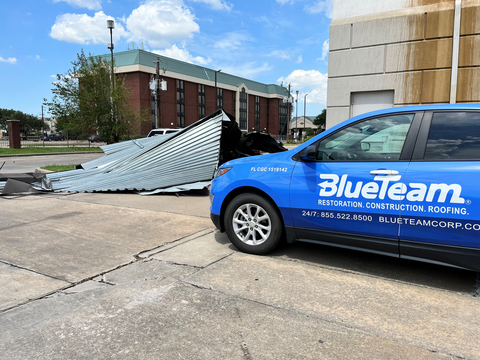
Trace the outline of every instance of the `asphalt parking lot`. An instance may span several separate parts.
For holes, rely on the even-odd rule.
[[[142,196],[130,193],[53,194],[29,194],[0,197],[0,359],[331,359],[335,358],[356,359],[480,359],[480,324],[477,274],[467,271],[309,244],[286,245],[268,256],[254,256],[237,252],[225,236],[214,229],[209,217],[209,199],[205,191],[174,195]]]

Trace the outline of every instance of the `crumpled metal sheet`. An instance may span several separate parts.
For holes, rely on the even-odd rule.
[[[160,136],[113,144],[102,147],[106,155],[100,158],[81,165],[81,169],[48,174],[43,178],[41,186],[44,190],[71,192],[117,191],[125,190],[150,191],[169,188],[175,186],[211,180],[219,162],[220,145],[222,132],[222,122],[231,121],[228,115],[219,110],[176,133],[167,136]]]
[[[9,195],[21,193],[32,193],[39,192],[29,184],[15,179],[9,179],[5,182],[0,182],[0,194],[5,195]]]
[[[168,187],[170,188],[157,189],[152,191],[146,192],[139,192],[140,195],[152,195],[162,193],[173,193],[185,191],[196,190],[202,190],[207,188],[211,185],[211,181],[205,181],[203,182],[198,182],[176,186]]]

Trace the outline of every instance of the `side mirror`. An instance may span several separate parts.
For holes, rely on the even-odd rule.
[[[361,147],[362,151],[369,151],[371,147],[371,144],[368,142],[361,142]]]
[[[310,145],[303,150],[301,155],[300,158],[303,161],[309,162],[316,161],[316,146],[317,145],[314,144]]]

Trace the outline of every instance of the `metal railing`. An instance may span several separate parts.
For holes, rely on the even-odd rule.
[[[92,143],[87,140],[71,140],[67,139],[63,140],[46,140],[39,136],[29,136],[27,137],[22,137],[21,142],[21,148],[32,147],[43,147],[47,148],[58,147],[85,147],[85,148],[101,146],[107,144],[103,142],[98,142]],[[0,148],[9,148],[9,141],[8,136],[4,136],[4,137],[0,139]]]

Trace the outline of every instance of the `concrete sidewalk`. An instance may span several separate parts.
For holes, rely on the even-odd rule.
[[[326,358],[357,359],[423,359],[480,358],[478,299],[475,295],[476,273],[308,244],[297,244],[282,248],[267,256],[253,256],[237,252],[226,236],[216,231],[209,218],[209,200],[205,193],[196,193],[144,197],[128,193],[51,194],[0,197],[0,359],[322,359]]]

